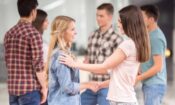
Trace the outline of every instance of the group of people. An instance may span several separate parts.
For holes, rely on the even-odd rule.
[[[144,98],[144,105],[161,105],[166,89],[166,64],[165,60],[166,40],[164,34],[158,26],[159,10],[155,5],[144,5],[140,7],[133,5],[126,6],[120,10],[118,19],[114,19],[117,24],[118,31],[117,33],[112,25],[114,10],[112,3],[104,3],[97,7],[96,18],[99,28],[90,35],[88,39],[88,43],[87,54],[83,62],[80,62],[70,50],[76,34],[75,24],[76,20],[68,16],[57,16],[51,24],[51,33],[49,47],[48,49],[44,47],[42,35],[47,28],[49,23],[47,17],[47,13],[43,10],[37,8],[38,4],[37,0],[18,0],[17,5],[20,18],[17,24],[10,29],[5,35],[4,39],[5,55],[6,66],[8,71],[8,81],[9,103],[11,105],[98,105],[138,105],[137,99],[134,87],[138,82],[142,81],[142,87]],[[90,71],[89,82],[80,83],[79,76],[79,70]],[[83,89],[84,91],[80,94]]]

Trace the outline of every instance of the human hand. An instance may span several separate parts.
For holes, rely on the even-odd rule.
[[[107,81],[98,82],[99,86],[99,89],[106,88],[110,87],[109,86],[109,84],[110,80],[105,80]]]
[[[77,66],[76,62],[76,60],[75,62],[71,56],[66,54],[62,54],[59,58],[60,63],[61,63],[73,68],[77,68],[77,67],[76,64]]]
[[[136,86],[138,83],[139,82],[141,81],[141,75],[137,75],[134,86]]]
[[[89,82],[89,89],[93,91],[95,94],[99,89],[99,83],[94,81],[90,81],[92,82]]]
[[[43,88],[40,90],[41,94],[41,100],[40,104],[42,104],[46,102],[47,98],[48,89],[47,88]]]

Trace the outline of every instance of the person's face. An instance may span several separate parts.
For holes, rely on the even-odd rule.
[[[119,18],[118,17],[117,26],[120,34],[124,34],[123,26],[121,22],[121,19]]]
[[[42,28],[44,30],[46,30],[48,28],[49,22],[47,18],[46,18],[43,23]]]
[[[99,27],[103,27],[109,24],[110,21],[111,23],[112,19],[112,15],[108,13],[106,13],[108,12],[104,9],[100,10],[97,10],[96,17],[97,22],[99,26]]]
[[[71,44],[74,40],[76,33],[77,35],[75,28],[75,22],[72,21],[69,25],[68,28],[65,33],[65,39],[67,42],[71,42]]]
[[[142,11],[142,13],[144,20],[146,26],[149,27],[151,23],[151,17],[150,19],[144,11]]]

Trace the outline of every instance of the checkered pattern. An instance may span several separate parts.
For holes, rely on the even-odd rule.
[[[29,23],[19,22],[19,23],[9,30],[6,34],[4,39],[5,55],[5,59],[8,72],[8,90],[10,95],[17,95],[17,96],[25,94],[34,90],[38,90],[40,89],[40,85],[38,81],[36,76],[36,72],[39,72],[43,70],[43,61],[42,42],[42,37],[34,27]]]
[[[112,26],[110,29],[105,32],[106,33],[101,34],[99,29],[94,32],[89,38],[88,49],[88,55],[89,63],[93,64],[96,63],[103,63],[106,58],[110,56],[117,47],[119,43],[121,43],[123,41],[122,37],[115,33],[114,29],[113,28]],[[109,74],[103,75],[98,75],[94,74],[90,75],[90,77],[91,80],[100,81],[108,80],[110,78]]]

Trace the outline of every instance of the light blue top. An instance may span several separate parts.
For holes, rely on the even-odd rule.
[[[79,70],[74,70],[65,65],[60,63],[58,59],[59,57],[63,52],[59,50],[58,50],[52,55],[51,60],[51,62],[49,72],[49,86],[48,103],[50,105],[80,105],[80,96],[79,92],[80,88],[79,79]]]
[[[167,49],[167,44],[166,39],[163,32],[162,32],[160,28],[155,29],[154,31],[150,32],[150,36],[151,52],[151,56],[150,60],[146,62],[141,65],[142,72],[145,72],[152,67],[154,62],[153,61],[153,56],[156,55],[161,55],[163,58],[163,65],[161,71],[154,76],[143,81],[143,84],[147,85],[160,84],[166,85],[167,81],[166,63],[165,53],[166,47]]]

